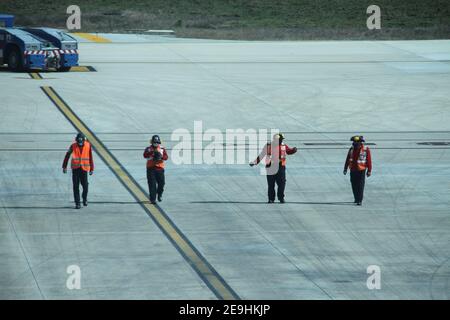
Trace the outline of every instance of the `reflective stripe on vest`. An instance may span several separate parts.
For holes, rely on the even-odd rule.
[[[150,146],[150,151],[152,154],[152,156],[149,157],[147,161],[147,168],[153,168],[164,169],[165,165],[164,162],[161,156],[161,160],[155,161],[153,160],[153,153],[155,150],[154,146]],[[160,152],[162,157],[164,154],[164,147],[163,147],[160,145],[157,146],[156,150]]]
[[[72,151],[71,168],[74,169],[82,168],[85,171],[90,171],[91,168],[90,163],[90,152],[91,146],[89,142],[85,141],[81,151],[80,152],[80,148],[77,143],[73,143],[72,146]]]
[[[280,164],[283,166],[285,166],[286,162],[286,154],[287,156],[286,149],[286,145],[282,144],[280,145],[279,146],[280,153],[279,156]],[[271,144],[267,144],[266,164],[266,166],[270,166],[272,159],[272,149]]]
[[[360,171],[362,170],[366,170],[367,166],[367,148],[366,146],[362,146],[359,153],[356,165],[356,169]],[[349,166],[350,170],[354,169],[353,158],[353,153],[354,147],[352,146],[349,151]]]

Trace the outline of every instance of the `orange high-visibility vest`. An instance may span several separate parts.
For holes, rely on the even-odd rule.
[[[91,146],[89,142],[85,141],[81,151],[80,148],[77,143],[73,143],[72,146],[72,151],[71,168],[73,169],[77,169],[81,167],[84,171],[90,171],[91,167],[90,166],[90,152]]]
[[[286,154],[287,156],[286,149],[286,145],[282,143],[283,144],[279,145],[280,152],[279,153],[279,161],[282,167],[286,165]],[[272,159],[272,148],[270,143],[268,143],[267,146],[266,162],[266,166],[270,166]]]
[[[349,166],[350,170],[355,169],[360,170],[358,171],[366,170],[367,166],[367,147],[363,145],[360,149],[360,153],[359,153],[356,165],[353,162],[353,153],[354,147],[352,146],[349,151]]]
[[[161,157],[161,159],[157,161],[153,160],[153,154],[152,156],[148,158],[147,159],[147,168],[153,168],[164,169],[165,165],[165,164]],[[150,153],[151,151],[152,155],[154,151],[159,151],[163,158],[164,152],[164,147],[163,147],[160,145],[159,145],[155,148],[154,146],[150,146]]]

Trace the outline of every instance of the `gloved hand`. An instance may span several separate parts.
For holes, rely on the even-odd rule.
[[[297,151],[297,147],[293,147],[293,153],[296,153]]]
[[[92,176],[94,172],[92,170],[91,172],[90,170],[89,175]]]
[[[154,151],[153,159],[154,161],[158,161],[162,159],[162,154],[158,151]]]
[[[344,170],[343,173],[345,176],[347,174],[347,170]]]
[[[366,175],[368,176],[366,177],[370,177],[371,176],[371,172],[369,170]]]
[[[67,173],[67,169],[65,168],[63,168],[63,173],[66,174]]]

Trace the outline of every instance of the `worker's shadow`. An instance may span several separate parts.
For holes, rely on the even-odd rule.
[[[192,201],[189,203],[202,204],[268,204],[267,202],[247,201]],[[320,205],[354,205],[354,202],[308,202],[290,201],[286,201],[285,205],[286,204],[293,204]]]
[[[41,209],[53,210],[62,209],[74,209],[74,205],[70,206],[8,206],[0,207],[0,209],[22,209],[26,210]],[[98,201],[90,201],[89,204],[125,204],[133,204],[150,203],[150,201]]]
[[[148,203],[151,201],[89,201],[89,204],[135,204]]]

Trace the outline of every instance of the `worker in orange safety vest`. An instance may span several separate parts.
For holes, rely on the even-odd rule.
[[[92,153],[92,149],[90,144],[82,133],[79,133],[70,147],[65,156],[62,167],[63,169],[63,173],[67,173],[67,167],[69,158],[72,156],[71,162],[72,176],[74,198],[76,210],[81,208],[80,201],[79,185],[81,184],[83,189],[82,196],[84,206],[88,205],[87,201],[88,189],[88,178],[87,174],[92,175],[94,171],[94,165]]]
[[[283,142],[284,136],[281,132],[273,136],[272,142],[268,142],[263,149],[255,161],[251,162],[250,166],[256,165],[265,157],[266,169],[266,173],[268,188],[268,203],[274,203],[275,197],[275,184],[278,186],[277,197],[280,203],[285,203],[285,196],[284,192],[286,183],[286,156],[297,153],[297,147],[291,148]]]
[[[164,161],[168,160],[168,155],[165,148],[161,144],[161,140],[158,135],[154,135],[150,141],[151,145],[144,150],[143,156],[147,161],[147,181],[148,183],[150,200],[152,204],[156,204],[156,197],[158,197],[158,201],[161,202],[165,184],[165,165]]]
[[[371,153],[369,148],[363,144],[365,141],[363,136],[354,136],[349,140],[352,141],[352,147],[348,150],[346,161],[345,161],[343,174],[346,175],[348,167],[350,170],[350,177],[354,198],[354,202],[359,206],[363,205],[362,204],[365,182],[365,176],[370,177],[372,172],[372,164]]]

